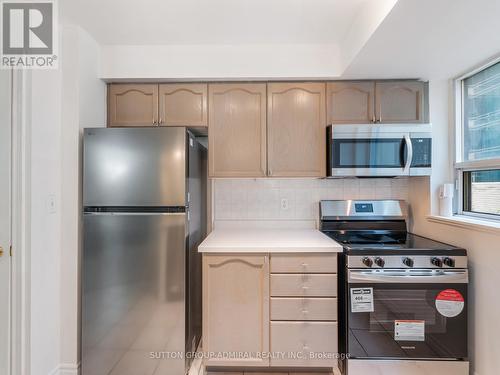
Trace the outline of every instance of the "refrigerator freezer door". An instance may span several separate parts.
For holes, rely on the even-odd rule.
[[[185,359],[179,356],[174,358],[164,357],[160,353],[171,352],[182,353],[185,349],[185,283],[186,217],[185,213],[153,214],[124,214],[95,213],[84,215],[84,234],[82,292],[82,375],[98,374],[108,375],[130,373],[132,367],[147,373],[147,369],[168,368],[167,374],[185,374]]]
[[[127,129],[113,128],[85,129],[84,133],[83,192],[83,200],[84,206],[112,207],[117,206],[148,206],[152,207],[167,206],[185,206],[186,156],[186,132],[184,128],[173,127],[169,128],[131,128]]]

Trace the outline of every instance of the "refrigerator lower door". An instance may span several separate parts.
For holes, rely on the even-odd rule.
[[[82,294],[82,375],[100,374],[104,375],[143,374],[179,375],[185,373],[185,281],[186,217],[184,213],[142,213],[128,214],[106,213],[84,214],[84,232]]]
[[[451,360],[452,361],[442,360],[429,361],[425,360],[381,360],[348,359],[348,364],[347,375],[392,375],[396,374],[415,375],[469,375],[469,362],[465,361]]]

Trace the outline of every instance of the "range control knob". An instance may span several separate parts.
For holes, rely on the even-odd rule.
[[[363,264],[368,267],[372,267],[373,263],[372,259],[371,259],[367,257],[366,257],[362,259]]]
[[[431,264],[437,267],[441,267],[440,268],[443,266],[443,262],[442,259],[441,259],[437,257],[433,257],[432,259],[431,257]]]
[[[455,260],[453,258],[447,257],[443,259],[443,263],[448,267],[452,267],[451,268],[455,267]]]
[[[383,266],[384,268],[385,263],[384,259],[379,257],[376,257],[374,261],[376,265],[382,268]]]
[[[409,258],[410,257],[405,257],[403,260],[403,264],[407,266],[408,267],[412,268],[414,264],[414,263],[413,259]]]

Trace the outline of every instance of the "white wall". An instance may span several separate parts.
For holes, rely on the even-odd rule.
[[[31,96],[31,231],[31,323],[30,351],[31,355],[31,375],[48,375],[59,365],[60,343],[60,307],[59,289],[61,283],[60,266],[61,244],[60,200],[61,194],[61,92],[60,88],[61,78],[59,71],[32,71]],[[49,210],[49,196],[52,196],[56,204],[55,213]]]
[[[429,212],[433,214],[438,214],[439,210],[438,191],[440,185],[444,183],[454,183],[453,161],[454,143],[454,134],[451,125],[453,100],[449,100],[452,93],[452,81],[445,79],[439,80],[431,80],[429,83],[429,104],[430,118],[433,125],[432,130],[433,135],[432,154],[432,174],[429,187],[431,195]],[[417,204],[421,205],[417,200]]]
[[[79,110],[79,29],[65,26],[62,30],[63,36],[61,65],[63,80],[62,88],[63,100],[61,143],[62,185],[61,212],[61,224],[63,228],[61,243],[61,265],[60,269],[61,279],[60,291],[61,307],[61,341],[60,364],[67,368],[76,370],[78,363],[78,311],[79,305],[78,282],[79,226],[78,189],[79,179],[79,132],[78,128]]]
[[[175,79],[180,80],[187,79],[192,80],[215,79],[259,79],[316,78],[335,77],[340,74],[340,58],[338,46],[331,44],[269,44],[265,45],[147,45],[140,46],[126,45],[103,45],[102,50],[102,59],[101,78],[108,80],[120,80]]]

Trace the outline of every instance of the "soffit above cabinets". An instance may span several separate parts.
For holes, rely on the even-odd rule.
[[[237,44],[304,44],[327,44],[340,42],[348,31],[353,21],[370,0],[254,0],[250,1],[216,0],[207,1],[191,0],[149,0],[145,1],[127,0],[74,0],[61,4],[63,15],[89,32],[100,44],[111,45],[173,45],[216,44],[220,45]]]

